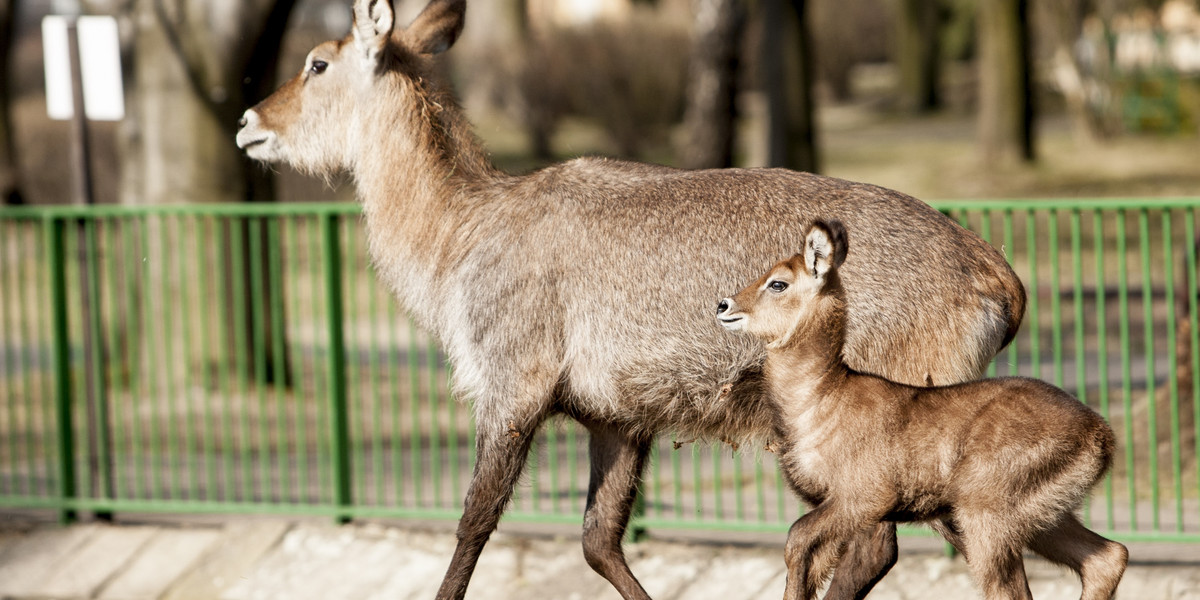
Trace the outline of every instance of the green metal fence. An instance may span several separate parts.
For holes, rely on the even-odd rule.
[[[366,258],[358,206],[301,204],[143,208],[33,208],[0,210],[0,507],[46,508],[71,516],[78,511],[262,512],[357,517],[457,518],[472,466],[474,441],[470,410],[449,397],[449,369],[434,343],[410,324],[377,281]],[[1043,377],[1071,391],[1110,420],[1121,442],[1115,468],[1084,509],[1089,524],[1118,538],[1200,541],[1200,379],[1200,338],[1197,327],[1197,199],[1166,200],[1040,201],[939,203],[939,208],[1004,251],[1027,286],[1030,305],[1020,335],[990,369],[993,374]],[[643,489],[642,526],[783,531],[802,509],[782,483],[771,454],[760,449],[686,443],[667,436],[656,443]],[[526,478],[506,518],[579,523],[587,488],[586,433],[561,420],[540,433]]]

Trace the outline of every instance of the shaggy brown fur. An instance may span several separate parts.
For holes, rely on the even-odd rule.
[[[510,176],[493,168],[449,90],[434,75],[432,53],[449,47],[463,27],[464,1],[433,0],[408,28],[396,27],[389,0],[358,0],[351,35],[313,48],[300,74],[246,114],[237,142],[254,159],[283,162],[318,175],[350,170],[363,205],[369,249],[379,274],[419,324],[438,338],[454,363],[456,392],[475,403],[478,459],[458,529],[460,540],[438,597],[461,598],[481,550],[506,506],[536,431],[549,415],[567,414],[590,429],[592,474],[584,523],[584,551],[589,563],[627,598],[647,597],[623,558],[620,542],[653,435],[666,430],[718,439],[770,435],[772,412],[762,398],[763,345],[727,336],[711,320],[711,298],[747,279],[802,242],[803,228],[818,214],[831,214],[873,234],[843,271],[858,291],[848,295],[855,314],[847,325],[846,359],[851,365],[910,383],[950,383],[975,378],[1018,328],[1026,302],[1020,282],[999,252],[923,203],[891,190],[786,170],[683,171],[654,165],[590,158],[574,160],[523,176]],[[839,598],[863,594],[895,560],[894,525],[885,525],[855,542],[863,560],[845,568],[834,583]]]
[[[1081,574],[1084,599],[1108,599],[1114,594],[1127,562],[1126,548],[1086,530],[1072,513],[1109,467],[1115,445],[1114,434],[1102,417],[1058,388],[1038,380],[1019,378],[990,379],[942,387],[914,387],[852,370],[842,359],[847,317],[846,293],[837,269],[847,257],[848,244],[844,226],[835,221],[813,225],[802,253],[776,265],[756,282],[718,305],[718,320],[729,329],[749,333],[767,343],[766,381],[778,415],[775,427],[782,444],[781,463],[791,487],[815,508],[792,525],[785,551],[788,574],[786,599],[813,598],[850,539],[869,531],[882,521],[935,521],[935,528],[963,553],[988,599],[1029,598],[1020,552],[1026,547]]]

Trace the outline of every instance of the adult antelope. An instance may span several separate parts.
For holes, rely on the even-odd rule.
[[[1023,600],[1031,598],[1020,554],[1025,546],[1081,575],[1084,600],[1109,600],[1114,594],[1127,564],[1127,548],[1087,530],[1073,514],[1089,491],[1111,465],[1116,437],[1102,417],[1065,392],[1043,381],[1023,378],[986,379],[940,387],[914,387],[850,369],[841,357],[847,329],[847,290],[838,272],[849,250],[845,229],[839,221],[812,225],[801,253],[776,265],[744,290],[718,304],[717,320],[729,330],[746,332],[767,344],[766,391],[777,409],[776,436],[781,442],[781,466],[792,488],[814,508],[794,523],[784,551],[788,567],[786,600],[810,600],[836,565],[841,548],[854,532],[869,530],[884,520],[934,521],[936,530],[962,552],[988,600]]]
[[[845,359],[853,366],[913,384],[954,382],[974,378],[1015,333],[1024,309],[1024,289],[1001,255],[984,242],[914,198],[873,186],[783,170],[717,170],[692,172],[651,165],[593,158],[578,159],[522,176],[510,176],[492,167],[448,88],[434,76],[433,56],[451,47],[464,26],[465,0],[433,0],[407,28],[396,28],[391,0],[356,0],[352,33],[314,47],[299,74],[245,114],[236,141],[253,158],[290,164],[313,175],[349,170],[363,205],[369,250],[379,273],[418,324],[438,337],[454,366],[456,392],[473,401],[477,425],[477,461],[457,533],[459,542],[437,597],[462,598],[479,555],[511,496],[535,433],[548,417],[561,413],[589,429],[591,474],[582,535],[586,561],[626,598],[648,598],[625,561],[620,542],[655,433],[733,437],[769,434],[772,418],[761,392],[764,349],[758,341],[727,337],[711,320],[711,298],[744,281],[802,242],[802,231],[815,214],[839,217],[868,235],[843,275],[853,286]],[[895,560],[895,525],[883,525],[854,541],[850,563],[833,584],[834,598],[864,594]]]

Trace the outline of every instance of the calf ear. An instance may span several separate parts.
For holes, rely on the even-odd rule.
[[[450,48],[458,38],[461,33],[465,23],[466,0],[432,0],[414,20],[405,32],[406,41],[414,51],[424,54],[437,54]]]
[[[394,14],[391,0],[356,0],[354,6],[354,20],[353,35],[355,43],[368,61],[376,61],[391,36],[394,26]]]
[[[840,266],[845,260],[848,250],[847,236],[845,227],[837,220],[828,222],[820,221],[816,222],[810,229],[805,241],[804,256],[804,263],[808,274],[817,279],[822,279],[830,271]]]

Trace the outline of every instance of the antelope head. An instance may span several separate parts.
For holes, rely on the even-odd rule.
[[[818,222],[809,229],[803,250],[791,258],[778,263],[759,279],[733,296],[720,301],[717,308],[717,321],[729,331],[740,331],[754,335],[772,347],[785,346],[805,322],[818,317],[823,299],[831,298],[842,301],[838,296],[841,289],[836,270],[845,259],[848,248],[845,227],[838,221]]]
[[[327,41],[315,47],[307,56],[302,70],[261,103],[246,111],[239,124],[237,143],[252,158],[267,162],[285,162],[305,172],[326,174],[343,169],[352,169],[362,152],[406,150],[402,148],[374,149],[362,139],[369,136],[368,127],[388,127],[396,118],[380,121],[379,110],[395,113],[428,111],[429,58],[451,47],[463,29],[466,0],[433,0],[407,28],[396,27],[392,0],[355,0],[352,32],[340,40]]]

